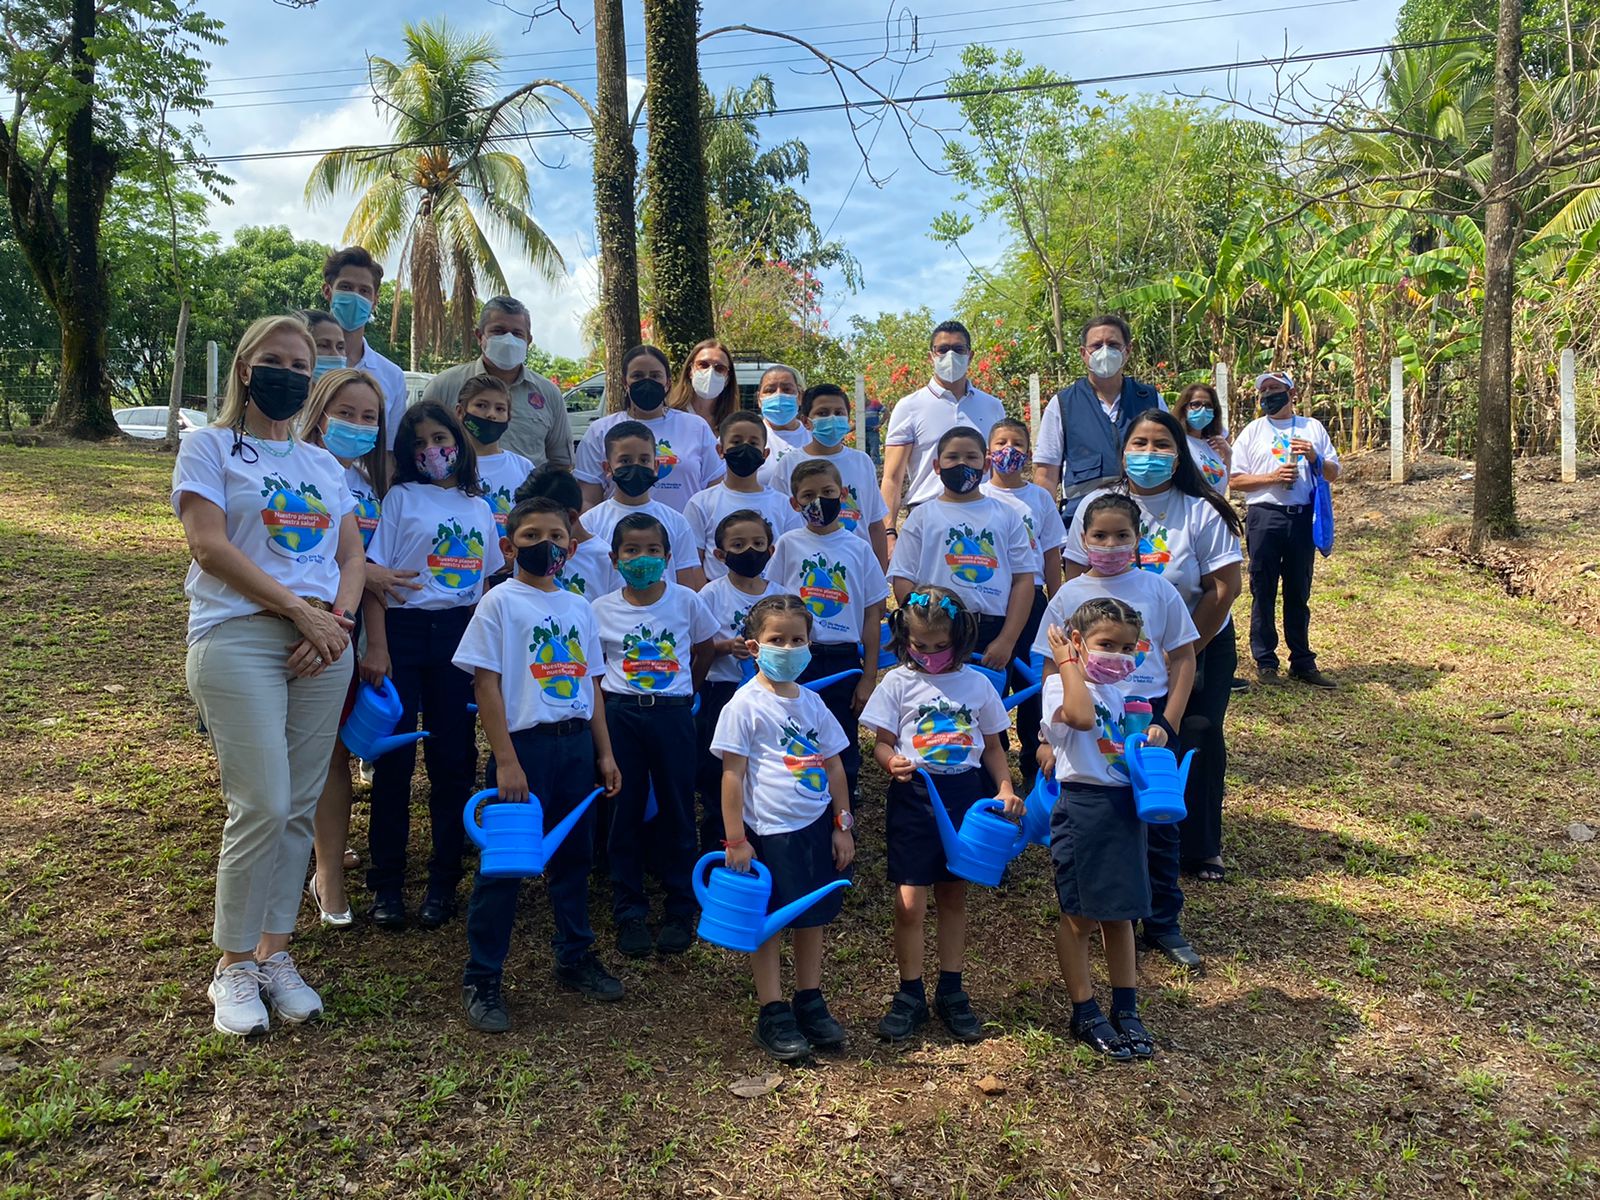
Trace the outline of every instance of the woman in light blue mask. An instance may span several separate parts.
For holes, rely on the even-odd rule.
[[[1194,383],[1185,388],[1175,411],[1185,424],[1188,446],[1207,483],[1223,495],[1227,495],[1229,474],[1231,470],[1232,451],[1218,394],[1215,388],[1206,383]]]
[[[793,368],[783,365],[773,365],[762,375],[757,388],[757,402],[768,429],[768,443],[772,450],[768,463],[775,462],[784,446],[800,448],[809,439],[810,433],[800,418],[799,409],[800,396],[804,389],[804,382]]]
[[[344,331],[332,314],[321,310],[307,309],[301,311],[300,316],[309,329],[316,346],[317,355],[313,369],[313,381],[318,380],[328,373],[346,366],[345,339]]]

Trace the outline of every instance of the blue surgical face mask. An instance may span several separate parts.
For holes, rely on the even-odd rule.
[[[343,459],[355,459],[363,456],[375,448],[379,429],[376,425],[362,425],[329,416],[323,438],[324,446],[336,456]]]
[[[798,411],[798,397],[788,393],[774,393],[760,398],[760,406],[762,414],[766,420],[775,426],[786,426],[795,419]]]
[[[351,291],[334,291],[329,303],[329,310],[344,331],[351,332],[362,328],[370,321],[373,311],[373,304],[358,293]]]
[[[312,374],[313,380],[318,379],[331,371],[344,368],[346,364],[345,358],[341,355],[325,356],[319,355],[316,359]]]
[[[1211,423],[1214,414],[1212,409],[1207,408],[1188,410],[1185,416],[1188,425],[1197,432],[1204,429]]]
[[[1176,456],[1171,454],[1144,452],[1130,452],[1125,457],[1125,470],[1129,480],[1142,487],[1159,488],[1171,481],[1175,468]]]
[[[762,644],[758,646],[757,660],[760,672],[773,682],[793,682],[805,671],[811,660],[811,648],[807,645],[786,648]]]
[[[812,435],[819,444],[830,447],[839,445],[849,433],[851,428],[850,418],[841,414],[814,418],[811,425]]]

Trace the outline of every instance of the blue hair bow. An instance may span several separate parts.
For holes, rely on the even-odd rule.
[[[908,607],[930,608],[934,606],[934,601],[930,594],[923,592],[913,592],[908,595],[906,603]],[[959,610],[949,596],[941,596],[937,602],[938,606],[953,620],[957,619],[959,615]]]

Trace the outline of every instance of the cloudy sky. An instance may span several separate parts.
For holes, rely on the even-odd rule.
[[[1391,38],[1399,0],[1092,0],[964,5],[957,0],[897,1],[892,10],[871,0],[815,0],[804,6],[760,0],[705,0],[702,30],[738,23],[789,30],[843,61],[865,63],[891,48],[909,51],[914,28],[917,61],[873,66],[873,80],[896,95],[935,91],[971,43],[1018,48],[1031,60],[1078,79],[1179,68],[1380,45]],[[404,23],[438,19],[495,37],[503,52],[506,90],[532,78],[555,77],[592,96],[594,57],[588,0],[566,0],[581,30],[553,14],[532,22],[515,11],[538,8],[540,0],[322,0],[310,11],[295,11],[264,0],[229,0],[207,8],[227,22],[228,45],[212,51],[212,108],[203,122],[215,156],[318,149],[387,140],[389,130],[367,92],[366,56],[402,57]],[[764,142],[800,137],[811,149],[812,175],[803,189],[821,226],[843,240],[861,261],[866,286],[855,296],[834,285],[823,302],[838,328],[851,316],[926,304],[941,313],[955,301],[968,271],[958,255],[926,237],[932,218],[951,205],[951,185],[923,167],[896,128],[885,125],[873,146],[872,173],[889,181],[878,188],[863,174],[844,113],[776,116],[761,123]],[[595,258],[589,147],[580,137],[541,138],[530,164],[536,218],[557,242],[567,262],[568,277],[553,287],[537,280],[528,268],[502,258],[514,290],[535,307],[535,340],[553,352],[576,355],[584,350],[578,324],[595,299]],[[225,235],[242,225],[282,224],[304,237],[340,242],[351,198],[312,211],[301,199],[314,154],[225,164],[236,181],[229,204],[213,206],[212,225]],[[765,72],[773,77],[782,109],[835,102],[839,92],[801,50],[763,37],[728,33],[702,45],[702,70],[717,93]],[[1216,71],[1104,85],[1117,92],[1228,91],[1229,75]],[[631,84],[637,94],[644,82],[640,4],[626,3]],[[1000,231],[979,228],[966,250],[979,264],[995,259]],[[1271,88],[1270,70],[1237,71],[1231,84],[1239,94]],[[1328,81],[1347,79],[1367,58],[1315,68]],[[928,123],[947,127],[955,121],[954,105],[935,103],[924,108]],[[572,126],[587,123],[569,101],[555,115]],[[917,144],[935,162],[938,143],[925,135]]]

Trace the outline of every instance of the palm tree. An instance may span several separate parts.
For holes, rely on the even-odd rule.
[[[308,205],[329,201],[345,190],[362,190],[343,233],[346,243],[360,244],[382,259],[399,250],[395,279],[412,290],[410,362],[415,370],[419,351],[469,347],[482,283],[499,294],[509,290],[501,264],[485,230],[507,243],[548,280],[560,278],[566,269],[555,244],[529,213],[531,196],[526,164],[516,154],[490,148],[492,139],[519,133],[525,116],[545,106],[531,93],[497,105],[492,83],[502,60],[491,38],[459,34],[444,21],[405,26],[406,58],[401,64],[374,57],[371,69],[374,94],[392,113],[390,146],[341,148],[324,155],[314,167],[304,191]],[[401,305],[393,306],[397,325]]]

